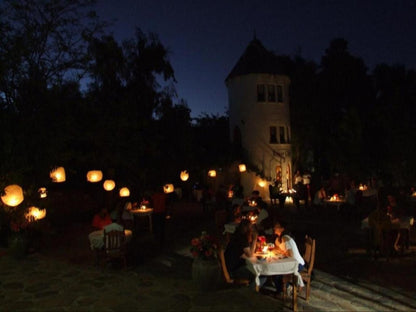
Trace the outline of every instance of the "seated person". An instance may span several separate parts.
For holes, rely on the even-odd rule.
[[[326,192],[324,186],[320,186],[322,187],[316,192],[314,197],[313,204],[319,206],[319,205],[323,205],[326,198],[327,197]]]
[[[258,190],[254,190],[250,199],[248,200],[251,202],[255,202],[257,207],[260,207],[264,209],[267,208],[267,204],[265,203],[260,195],[260,192]]]
[[[286,227],[285,223],[281,222],[276,222],[274,226],[274,232],[276,236],[275,245],[275,252],[279,253],[287,257],[292,257],[296,259],[299,264],[298,269],[299,273],[305,265],[305,262],[303,258],[300,254],[297,246],[294,239],[285,232]],[[273,281],[275,285],[276,289],[276,294],[279,295],[283,290],[282,275],[273,276]]]
[[[250,282],[254,281],[254,274],[247,268],[246,263],[246,259],[250,258],[253,254],[257,237],[255,233],[249,220],[242,220],[232,238],[228,244],[224,254],[226,266],[228,271],[230,275],[233,279],[246,279],[250,281]]]
[[[107,225],[111,224],[112,222],[110,215],[107,210],[106,208],[102,208],[99,212],[95,214],[92,221],[92,225],[95,230],[101,230]]]
[[[257,228],[259,231],[263,231],[265,228],[265,223],[269,216],[269,215],[266,209],[261,207],[262,206],[257,206],[257,217],[256,224]]]
[[[120,211],[121,224],[122,223],[124,227],[124,228],[131,229],[133,228],[134,220],[134,218],[131,212],[130,212],[133,208],[137,208],[137,206],[133,207],[133,205],[131,201],[126,199],[127,200],[122,201],[119,207]]]
[[[232,207],[232,211],[230,219],[230,222],[236,223],[240,223],[242,219],[242,213],[241,206],[237,204],[234,204]]]

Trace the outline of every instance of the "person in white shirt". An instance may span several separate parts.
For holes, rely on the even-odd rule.
[[[287,257],[292,257],[296,259],[298,263],[298,269],[299,273],[305,266],[305,262],[299,251],[294,239],[285,232],[286,226],[283,222],[276,222],[273,228],[276,236],[275,243],[275,252],[279,253]],[[282,292],[283,288],[282,278],[281,274],[273,277],[273,280],[275,284],[276,290],[276,294],[278,295]]]

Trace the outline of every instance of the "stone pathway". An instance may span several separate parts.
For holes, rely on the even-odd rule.
[[[104,269],[91,266],[82,266],[50,259],[40,254],[33,254],[23,260],[12,259],[7,254],[0,257],[0,311],[190,311],[275,311],[290,310],[289,302],[285,303],[271,296],[255,292],[249,288],[220,287],[214,291],[199,291],[190,276],[192,259],[177,254],[161,255],[150,263],[145,263],[137,267],[124,270],[113,268]],[[315,269],[315,278],[312,283],[311,299],[307,302],[299,297],[298,304],[299,311],[416,311],[416,292],[407,293],[398,289],[388,289],[363,282],[342,279]]]

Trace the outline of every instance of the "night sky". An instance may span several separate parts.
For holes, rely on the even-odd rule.
[[[114,20],[114,25],[109,29],[118,40],[134,37],[134,27],[140,27],[145,33],[152,32],[157,34],[161,42],[170,52],[169,58],[174,68],[177,85],[178,96],[186,101],[191,110],[192,117],[197,117],[204,113],[218,115],[224,115],[227,109],[227,93],[224,80],[235,64],[255,34],[266,48],[278,54],[292,55],[299,54],[306,59],[319,62],[331,39],[341,37],[348,41],[350,53],[363,59],[370,71],[377,63],[402,64],[409,69],[416,69],[416,0],[254,0],[214,0],[208,1],[190,0],[98,0],[97,11],[100,17],[106,20]]]

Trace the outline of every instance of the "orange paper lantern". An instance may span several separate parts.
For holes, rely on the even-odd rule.
[[[14,184],[15,185],[10,185],[4,188],[4,194],[1,198],[2,202],[8,206],[15,207],[19,205],[24,199],[23,192],[22,188],[18,185]]]

